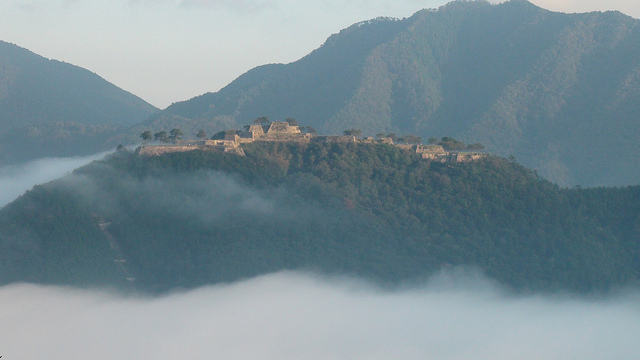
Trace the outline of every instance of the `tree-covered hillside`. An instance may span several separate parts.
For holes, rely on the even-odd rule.
[[[129,127],[146,119],[158,109],[139,98],[119,88],[87,70],[65,63],[44,58],[18,46],[0,41],[0,164],[7,162],[17,162],[45,156],[58,156],[86,154],[103,150],[115,144],[106,140],[112,136],[116,136],[118,129]]]
[[[328,39],[320,48],[295,63],[262,66],[248,72],[217,93],[210,93],[173,105],[146,123],[147,127],[165,123],[184,128],[206,126],[209,133],[238,127],[264,114],[273,119],[292,117],[312,126],[322,133],[338,133],[345,129],[358,128],[366,135],[384,132],[432,137],[453,136],[469,143],[482,142],[489,151],[505,157],[511,155],[546,178],[563,186],[625,185],[640,183],[640,158],[620,155],[639,153],[640,144],[640,21],[616,12],[577,14],[555,13],[541,9],[524,0],[514,0],[497,5],[482,1],[455,1],[437,10],[423,10],[404,20],[382,18],[353,25]]]
[[[107,159],[93,163],[60,180],[35,188],[0,211],[0,283],[27,281],[42,283],[125,286],[128,277],[138,290],[157,291],[229,281],[285,269],[303,269],[325,273],[357,275],[387,284],[420,280],[441,269],[456,266],[475,266],[504,284],[523,291],[545,290],[602,291],[639,282],[640,271],[640,187],[579,189],[561,189],[514,162],[495,157],[468,163],[444,163],[425,161],[394,146],[378,144],[309,144],[257,142],[245,145],[246,156],[200,151],[145,157],[122,151]]]

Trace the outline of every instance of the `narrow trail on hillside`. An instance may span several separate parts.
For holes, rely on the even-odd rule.
[[[104,221],[104,219],[100,219],[98,224],[101,230],[107,239],[110,247],[113,251],[114,255],[114,261],[118,266],[127,282],[129,286],[131,294],[136,292],[135,283],[136,278],[127,266],[127,260],[121,250],[116,238],[108,231],[108,229],[112,223]]]

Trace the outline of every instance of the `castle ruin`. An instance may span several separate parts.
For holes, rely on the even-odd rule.
[[[441,145],[428,145],[394,144],[393,139],[386,137],[379,139],[368,137],[360,140],[351,135],[316,135],[301,132],[300,127],[291,125],[287,122],[276,122],[265,125],[246,125],[243,131],[224,132],[223,138],[207,140],[180,140],[173,144],[149,145],[143,145],[136,149],[137,154],[145,156],[156,156],[167,153],[184,152],[195,150],[203,150],[237,154],[243,156],[245,155],[242,144],[249,143],[256,141],[309,143],[313,142],[322,143],[375,143],[396,146],[406,151],[420,155],[422,159],[441,162],[468,162],[477,160],[487,156],[485,153],[456,151],[446,151]]]

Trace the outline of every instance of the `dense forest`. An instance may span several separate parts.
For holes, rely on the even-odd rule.
[[[145,157],[124,151],[79,169],[65,178],[37,187],[0,210],[0,283],[27,281],[39,283],[103,286],[154,292],[224,282],[285,269],[300,269],[324,273],[354,275],[391,286],[423,279],[444,268],[467,266],[477,268],[496,280],[519,291],[554,291],[601,292],[639,283],[640,272],[640,187],[573,189],[562,189],[513,161],[493,156],[470,163],[445,163],[427,161],[394,146],[379,144],[310,144],[257,142],[245,145],[246,156],[200,151]]]

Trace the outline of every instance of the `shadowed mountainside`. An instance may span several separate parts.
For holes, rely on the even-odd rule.
[[[0,165],[4,162],[19,162],[45,156],[68,156],[92,153],[117,145],[105,140],[116,134],[119,129],[131,126],[144,120],[157,110],[154,106],[106,81],[94,73],[70,64],[54,60],[50,60],[15,45],[0,41]]]
[[[320,48],[295,63],[266,65],[251,70],[218,92],[210,93],[173,105],[147,121],[138,129],[177,126],[194,132],[203,127],[210,133],[239,126],[264,115],[276,120],[292,117],[325,133],[340,133],[343,129],[360,128],[365,136],[385,132],[432,137],[453,136],[469,143],[480,142],[491,152],[504,156],[514,155],[519,161],[560,185],[624,185],[640,183],[640,158],[631,155],[640,151],[640,22],[617,12],[574,14],[553,13],[523,0],[513,0],[499,5],[491,5],[485,1],[453,2],[436,10],[423,10],[404,20],[381,18],[356,24],[329,38]]]

